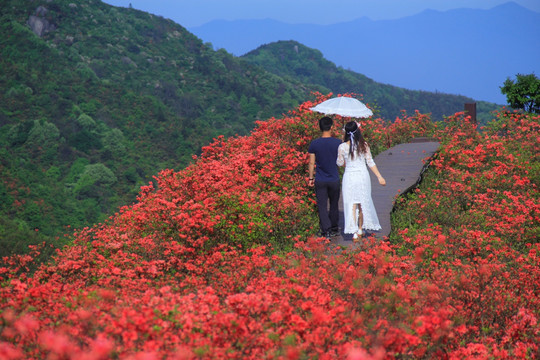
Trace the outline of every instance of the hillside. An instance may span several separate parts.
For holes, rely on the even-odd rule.
[[[535,45],[540,34],[540,14],[529,10],[511,2],[488,9],[458,9],[446,11],[427,11],[399,19],[374,21],[359,14],[357,20],[327,25],[303,24],[290,24],[269,19],[228,21],[216,20],[203,25],[188,29],[206,42],[212,43],[215,48],[222,48],[239,57],[262,45],[282,40],[293,40],[320,51],[325,58],[339,66],[365,75],[375,81],[409,89],[439,92],[463,95],[479,101],[487,101],[504,105],[506,101],[499,88],[507,78],[518,74],[540,73],[540,47]]]
[[[76,233],[72,243],[36,269],[32,255],[0,259],[0,357],[7,359],[146,359],[248,359],[373,359],[491,359],[506,360],[537,359],[540,352],[538,319],[540,315],[539,198],[539,116],[531,114],[500,113],[481,131],[458,114],[440,123],[427,122],[425,117],[407,117],[386,126],[374,118],[364,120],[361,127],[374,143],[399,143],[417,135],[440,139],[441,147],[420,185],[406,198],[400,197],[393,216],[392,235],[385,241],[367,237],[356,247],[333,248],[326,239],[313,236],[318,226],[313,190],[306,181],[306,148],[317,132],[317,115],[309,110],[316,102],[305,102],[284,117],[261,122],[249,136],[217,140],[206,147],[194,163],[181,171],[165,170],[157,176],[157,185],[143,187],[135,204],[126,207],[102,225]]]
[[[411,115],[417,110],[425,114],[430,113],[433,120],[442,120],[444,116],[449,116],[464,110],[464,103],[476,102],[472,98],[435,92],[417,91],[409,90],[390,85],[378,83],[364,75],[338,67],[333,63],[325,59],[320,51],[309,48],[295,41],[277,41],[260,47],[240,57],[267,70],[283,78],[307,84],[315,84],[322,86],[335,94],[351,93],[362,94],[365,102],[379,111],[376,115],[391,121],[402,115],[402,109]],[[491,112],[500,106],[484,102],[477,102],[477,121],[484,123],[492,118]]]
[[[256,120],[280,115],[310,96],[311,89],[298,82],[284,80],[224,51],[214,51],[181,26],[169,20],[136,10],[111,7],[97,0],[87,0],[75,3],[67,0],[21,2],[3,1],[1,18],[0,59],[0,182],[0,254],[11,250],[11,243],[17,243],[17,248],[25,248],[28,243],[64,234],[68,226],[79,228],[103,220],[120,206],[134,201],[140,186],[147,184],[160,169],[185,167],[198,152],[215,137],[249,134]]]
[[[402,109],[432,112],[434,117],[462,110],[464,99],[438,93],[408,92],[398,88],[378,84],[364,76],[337,68],[318,53],[297,43],[302,58],[295,57],[287,43],[271,44],[239,59],[222,49],[217,51],[178,24],[166,19],[133,9],[112,7],[97,0],[74,2],[65,0],[24,2],[9,0],[2,3],[0,31],[0,141],[0,254],[25,251],[28,245],[44,241],[60,244],[64,233],[103,221],[120,207],[135,201],[140,187],[154,181],[153,176],[163,169],[182,169],[216,136],[248,135],[257,120],[279,116],[313,96],[312,91],[365,93],[366,99],[380,109],[380,114],[394,120]],[[285,67],[276,67],[273,50],[286,53]]]

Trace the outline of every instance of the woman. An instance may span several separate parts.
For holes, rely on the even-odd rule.
[[[338,166],[345,166],[345,170],[342,183],[342,190],[345,226],[344,233],[349,234],[354,234],[352,239],[357,240],[362,236],[362,229],[376,230],[380,230],[381,228],[371,196],[371,183],[369,173],[367,169],[366,164],[377,177],[380,185],[386,185],[386,182],[379,172],[373,159],[368,144],[366,143],[356,122],[352,121],[347,123],[345,126],[344,142],[338,147],[338,157],[336,162]]]

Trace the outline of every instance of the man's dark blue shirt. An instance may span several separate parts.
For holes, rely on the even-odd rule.
[[[338,169],[336,164],[338,148],[342,141],[339,139],[332,137],[322,137],[312,141],[308,149],[308,153],[312,153],[315,154],[315,164],[316,166],[315,181],[329,182],[340,181]]]

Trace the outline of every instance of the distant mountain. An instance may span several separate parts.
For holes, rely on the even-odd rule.
[[[365,76],[339,67],[324,58],[319,50],[312,49],[294,41],[280,41],[264,45],[240,57],[286,79],[323,87],[334,94],[353,93],[363,95],[363,100],[378,112],[376,115],[392,121],[405,110],[409,114],[414,114],[415,110],[425,113],[431,113],[433,120],[442,120],[444,116],[448,116],[464,109],[464,103],[475,102],[472,98],[456,95],[421,91],[409,90],[390,85],[380,84]],[[485,122],[491,118],[491,111],[495,110],[498,106],[492,103],[478,102],[477,107],[478,119]]]
[[[537,44],[540,37],[540,14],[511,2],[486,10],[459,9],[442,12],[429,10],[403,19],[374,21],[364,17],[350,22],[329,25],[287,24],[271,20],[214,21],[201,26],[188,28],[205,42],[210,42],[216,49],[223,48],[238,56],[243,55],[259,46],[281,40],[294,40],[311,48],[320,50],[325,58],[339,66],[365,75],[377,82],[390,84],[405,88],[465,95],[472,98],[502,104],[507,103],[499,88],[507,77],[513,78],[517,74],[540,73],[540,48]]]

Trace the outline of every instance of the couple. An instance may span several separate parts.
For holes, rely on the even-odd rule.
[[[377,230],[381,229],[371,195],[371,184],[367,166],[377,176],[379,184],[386,185],[386,181],[379,172],[374,162],[368,145],[365,141],[357,123],[353,121],[347,123],[344,128],[345,132],[343,142],[331,135],[333,120],[326,116],[319,120],[319,126],[322,133],[321,137],[312,141],[308,150],[310,156],[309,165],[309,185],[315,187],[320,224],[320,235],[328,237],[339,235],[338,223],[339,217],[340,178],[337,165],[345,167],[342,184],[344,217],[345,223],[344,234],[353,234],[353,240],[359,239],[362,235],[362,229]],[[328,201],[331,205],[328,212]]]

